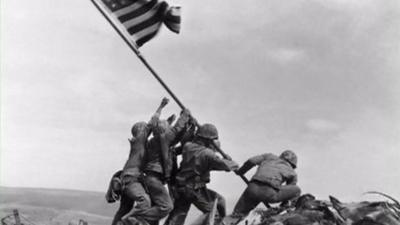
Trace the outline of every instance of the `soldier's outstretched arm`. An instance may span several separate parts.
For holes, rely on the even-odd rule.
[[[161,102],[159,106],[155,112],[152,116],[149,123],[148,123],[151,127],[155,127],[157,124],[160,118],[162,110],[169,102],[169,99],[165,97],[164,97]]]
[[[214,170],[233,171],[237,170],[239,166],[238,165],[237,163],[232,160],[224,159],[222,159],[215,154],[213,155],[209,155],[207,158],[210,169]]]
[[[239,168],[239,169],[234,172],[239,175],[243,175],[255,166],[255,164],[248,160]]]
[[[272,156],[272,154],[268,153],[266,154],[258,155],[250,158],[235,172],[239,175],[243,175],[255,166],[258,165],[259,165],[265,160]]]
[[[187,109],[183,109],[178,119],[173,127],[172,126],[171,132],[168,132],[166,137],[170,143],[173,143],[178,135],[180,133],[185,129],[186,125],[191,117],[191,112]]]
[[[265,158],[261,155],[257,155],[247,160],[236,172],[239,175],[243,175],[255,166],[261,163],[264,159]]]
[[[228,160],[232,160],[231,156],[227,154],[221,149],[221,145],[219,141],[220,140],[213,140],[212,144],[212,148],[218,152],[223,158]]]
[[[159,118],[161,114],[163,108],[169,103],[169,99],[165,97],[164,97],[161,102],[154,115],[152,116],[157,117]]]

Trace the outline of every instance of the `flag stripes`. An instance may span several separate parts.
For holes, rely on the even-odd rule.
[[[131,41],[135,42],[137,46],[141,46],[155,36],[160,29],[162,22],[172,31],[179,34],[180,26],[180,7],[169,7],[167,3],[163,1],[159,2],[158,0],[101,0],[107,7],[109,12],[123,25],[130,36]]]
[[[180,7],[171,7],[169,11],[168,9],[165,19],[165,24],[168,28],[174,32],[179,33],[180,29],[181,18],[180,17],[181,14]]]
[[[137,9],[133,11],[131,11],[118,17],[119,21],[123,23],[126,21],[134,18],[144,14],[144,13],[153,12],[153,13],[157,12],[157,6],[159,6],[159,4],[157,4],[157,0],[152,0],[148,2],[147,2]]]

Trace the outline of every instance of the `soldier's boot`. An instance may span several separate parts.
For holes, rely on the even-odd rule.
[[[242,221],[243,219],[243,217],[242,216],[230,215],[225,217],[224,217],[220,223],[222,225],[236,225]]]
[[[279,204],[279,209],[282,211],[290,209],[295,207],[296,203],[299,198],[299,196],[293,198],[292,199],[281,202],[280,206]]]
[[[223,218],[221,217],[216,216],[214,219],[214,225],[223,225]]]

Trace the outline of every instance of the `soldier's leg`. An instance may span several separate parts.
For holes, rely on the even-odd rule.
[[[301,189],[296,185],[283,185],[276,193],[273,198],[273,202],[275,203],[288,201],[297,197],[300,196],[301,192]]]
[[[120,206],[113,219],[112,224],[112,225],[116,225],[117,223],[117,222],[121,221],[122,217],[130,211],[134,203],[133,200],[122,194],[120,202]]]
[[[245,190],[240,197],[234,208],[233,213],[224,218],[223,223],[224,225],[228,225],[237,224],[247,216],[262,200],[259,195],[259,188],[257,184],[251,183],[250,182],[248,186]]]
[[[138,223],[141,224],[146,224],[145,219],[138,216],[143,212],[150,208],[151,204],[151,201],[149,196],[146,192],[145,188],[144,188],[142,183],[139,182],[137,178],[133,177],[125,177],[123,180],[124,186],[123,193],[127,198],[133,200],[129,207],[129,211],[124,215],[122,217],[122,222],[127,225],[133,225]]]
[[[209,192],[206,187],[202,187],[195,190],[193,190],[193,202],[192,202],[196,207],[197,208],[204,213],[208,213],[211,212],[213,205],[213,204],[215,200],[215,196],[213,196],[213,193]]]
[[[213,203],[216,198],[217,202],[217,212],[219,217],[222,218],[226,216],[226,202],[224,197],[218,193],[210,189],[207,189],[208,193],[209,196],[212,203]]]
[[[147,209],[151,207],[151,202],[150,197],[143,186],[143,184],[139,182],[131,182],[126,188],[125,192],[128,197],[134,200],[135,204],[134,203],[134,207],[131,211],[136,212],[142,211]]]
[[[226,214],[225,198],[214,191],[206,188],[207,187],[203,187],[203,188],[196,189],[194,192],[194,198],[192,203],[201,211],[206,214],[211,212],[213,208],[214,202],[216,199],[217,201],[217,211],[215,215],[215,224],[219,224],[222,219]]]
[[[128,177],[123,180],[124,182],[124,187],[123,192],[126,197],[132,200],[134,204],[131,205],[131,209],[129,213],[125,216],[128,216],[138,212],[140,212],[147,209],[151,207],[151,201],[149,196],[146,192],[145,189],[142,184],[136,179],[138,178]]]
[[[173,209],[170,213],[167,219],[164,224],[165,225],[183,225],[187,216],[188,212],[190,208],[191,202],[185,197],[184,193],[180,193],[178,197],[176,195]]]
[[[152,205],[152,206],[146,209],[136,213],[132,215],[135,216],[140,217],[150,222],[158,221],[163,218],[167,216],[171,211],[173,207],[172,201],[167,190],[164,186],[162,182],[158,177],[149,175],[144,178],[144,182],[149,193]]]

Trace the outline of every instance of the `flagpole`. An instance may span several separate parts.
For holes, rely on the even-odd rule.
[[[130,48],[138,57],[147,68],[148,68],[151,73],[159,82],[169,94],[172,97],[182,110],[186,108],[185,107],[172,91],[170,89],[166,84],[158,75],[155,71],[146,60],[140,52],[135,44],[128,40],[128,39],[124,33],[124,29],[120,29],[120,28],[116,26],[112,19],[103,10],[96,0],[91,0],[92,2],[95,6],[100,12],[103,16],[115,30]],[[232,160],[230,156],[225,153],[222,149],[213,143],[213,145],[216,149],[223,157],[223,158]],[[248,179],[243,175],[239,175],[240,178],[247,184],[249,183]],[[196,122],[195,126],[199,127],[199,125],[196,120]],[[267,208],[271,207],[268,204],[264,203],[267,207]]]
[[[166,84],[160,77],[143,56],[138,49],[138,47],[127,38],[123,31],[123,30],[116,26],[112,19],[107,14],[102,8],[96,0],[91,0],[92,2],[95,6],[114,29],[120,36],[124,41],[137,56],[141,61],[147,68],[151,73],[164,88],[179,106],[182,110],[186,108],[185,107],[177,97]]]

